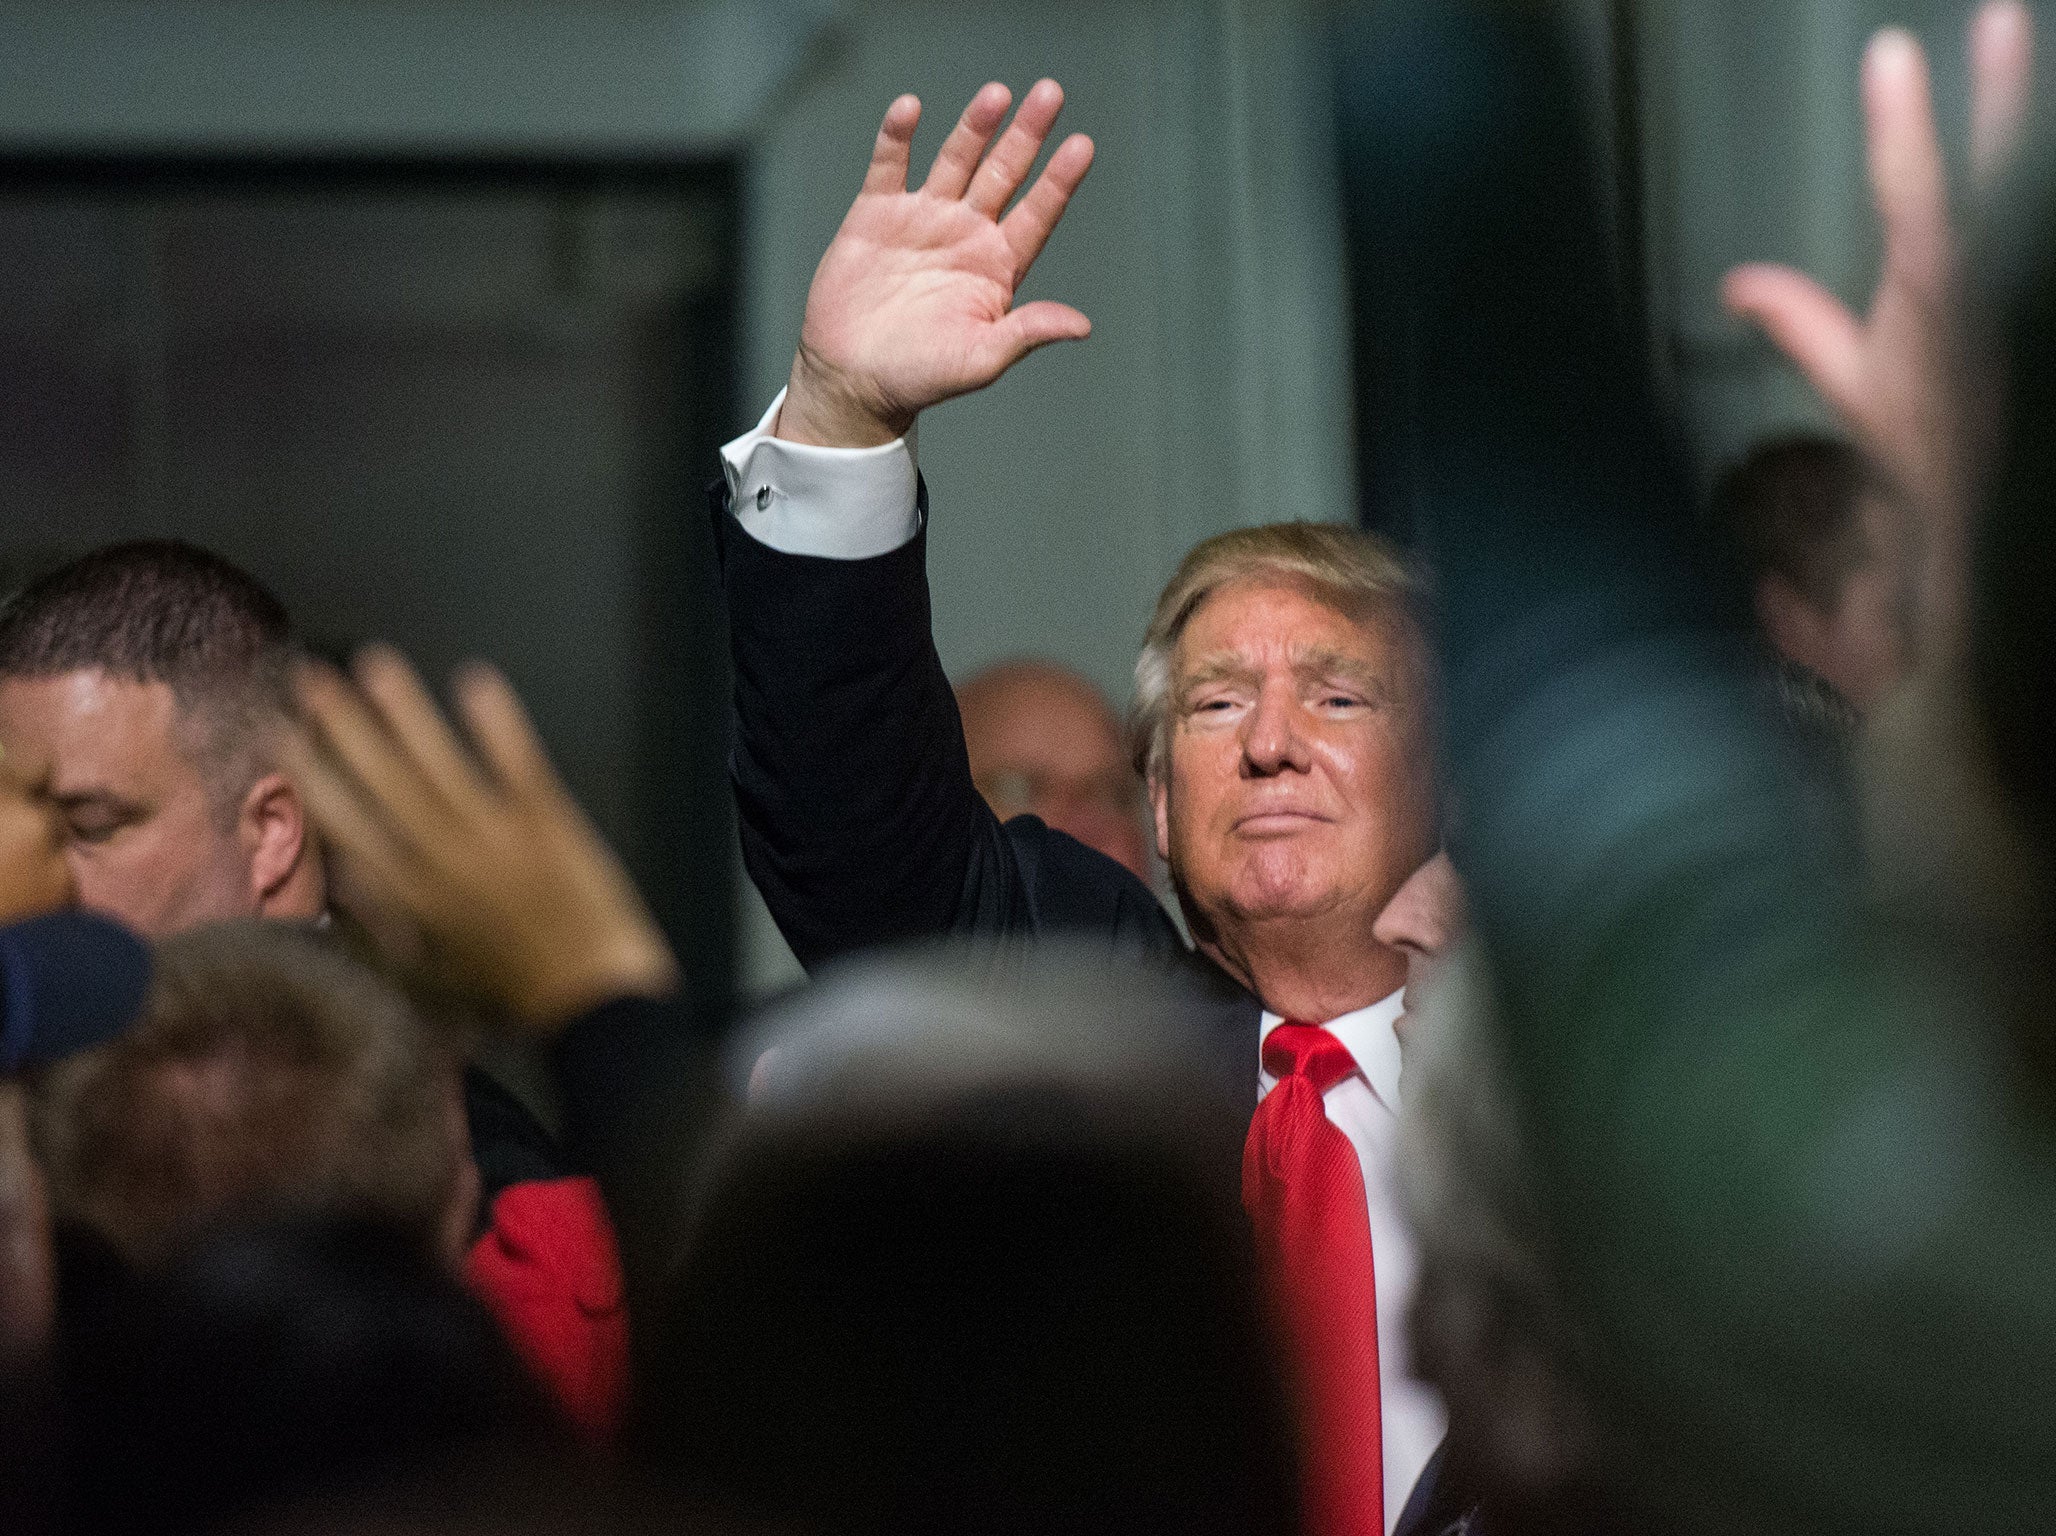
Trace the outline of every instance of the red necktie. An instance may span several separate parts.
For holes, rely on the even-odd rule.
[[[1263,1045],[1263,1065],[1279,1081],[1256,1109],[1243,1159],[1243,1199],[1255,1227],[1259,1254],[1295,1365],[1303,1414],[1305,1524],[1310,1536],[1384,1536],[1381,1415],[1375,1280],[1366,1191],[1357,1154],[1347,1136],[1327,1119],[1322,1097],[1329,1088],[1359,1070],[1344,1044],[1321,1027],[1288,1021],[1274,1028]]]

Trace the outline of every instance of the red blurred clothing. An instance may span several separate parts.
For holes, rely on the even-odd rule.
[[[488,1229],[473,1244],[465,1263],[465,1281],[492,1313],[518,1352],[578,1430],[594,1440],[611,1439],[623,1424],[629,1388],[629,1342],[621,1265],[614,1230],[595,1181],[584,1176],[510,1183],[491,1200]]]

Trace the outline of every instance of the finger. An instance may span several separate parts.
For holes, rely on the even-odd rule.
[[[962,197],[969,185],[988,144],[1004,118],[1012,97],[1008,88],[999,82],[990,82],[976,93],[939,151],[922,189],[923,193],[952,199]]]
[[[406,839],[429,836],[449,819],[449,807],[431,789],[415,762],[398,746],[385,724],[358,689],[332,668],[308,663],[297,670],[296,689],[303,717],[332,755],[331,776],[339,772],[355,782],[360,793]]]
[[[1787,267],[1759,264],[1734,268],[1722,283],[1722,300],[1731,313],[1760,327],[1783,355],[1794,364],[1826,402],[1855,431],[1864,428],[1864,370],[1862,325],[1840,300],[1803,273]]]
[[[351,862],[359,884],[381,905],[407,907],[412,883],[410,850],[366,802],[353,783],[321,750],[309,729],[297,728],[287,733],[282,744],[282,759],[323,842],[344,854]]]
[[[1015,285],[1019,286],[1067,209],[1069,201],[1091,168],[1095,153],[1094,142],[1084,134],[1074,134],[1060,145],[1035,183],[1000,225],[1016,260]]]
[[[896,99],[888,109],[877,138],[863,188],[865,193],[891,195],[905,192],[907,186],[913,137],[922,113],[920,99],[910,93]]]
[[[1030,89],[1011,123],[979,165],[964,200],[986,216],[996,219],[1023,185],[1064,103],[1064,93],[1055,80],[1043,79]]]
[[[1970,26],[1968,47],[1971,81],[1971,165],[1974,179],[1983,188],[1998,180],[2020,138],[2032,90],[2033,23],[2028,7],[2017,0],[1995,0],[1979,8]]]
[[[1862,76],[1867,128],[1867,150],[1873,195],[1883,232],[1885,265],[1889,271],[1927,295],[1935,292],[1948,280],[1951,247],[1946,175],[1934,120],[1926,58],[1918,42],[1903,29],[1888,28],[1876,34],[1866,54]]]
[[[395,744],[417,766],[430,788],[452,809],[462,809],[486,792],[474,760],[459,741],[418,674],[395,648],[374,644],[359,652],[354,668],[359,685],[380,712]]]
[[[520,798],[559,798],[566,793],[532,720],[512,686],[497,669],[481,662],[470,662],[459,670],[454,685],[455,706],[488,767],[511,793]]]

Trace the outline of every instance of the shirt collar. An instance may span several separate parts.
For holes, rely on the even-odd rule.
[[[1375,1096],[1394,1114],[1399,1111],[1400,1044],[1394,1027],[1404,1010],[1404,988],[1373,1004],[1324,1023],[1324,1027],[1347,1048]],[[1261,1014],[1260,1044],[1283,1019],[1268,1009]],[[1260,1087],[1267,1091],[1274,1080],[1260,1068]]]

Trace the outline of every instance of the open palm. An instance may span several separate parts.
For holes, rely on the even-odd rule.
[[[1027,352],[1053,341],[1085,337],[1091,329],[1086,316],[1068,305],[1046,301],[1014,306],[1015,294],[1090,167],[1094,146],[1083,134],[1065,140],[1028,193],[1008,212],[1064,102],[1061,88],[1046,79],[1032,88],[1006,132],[992,141],[1011,99],[1004,85],[989,84],[976,95],[942,147],[924,186],[907,189],[911,144],[921,105],[910,95],[895,101],[884,119],[864,186],[814,276],[797,360],[777,435],[835,446],[869,446],[902,435],[923,408],[991,384]]]

